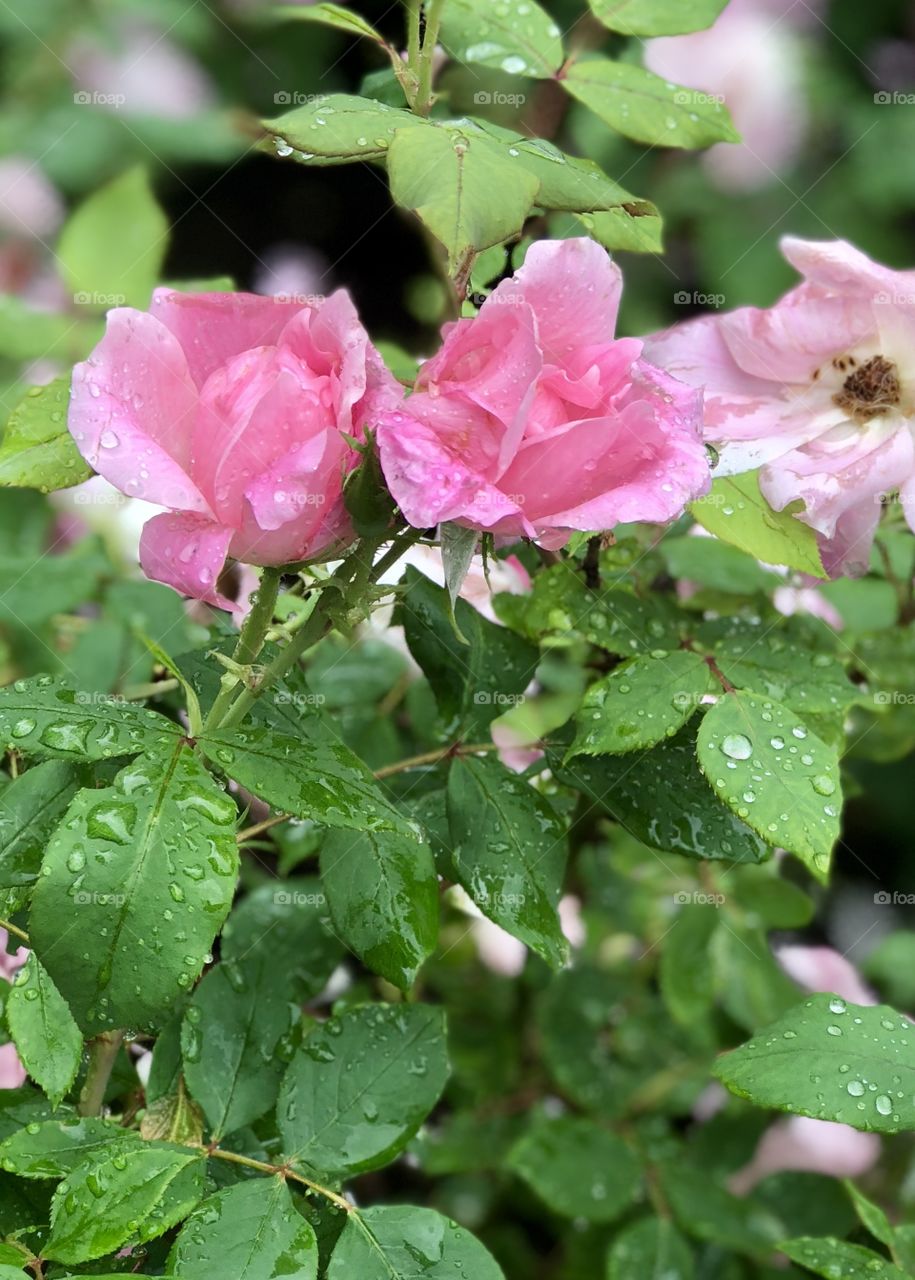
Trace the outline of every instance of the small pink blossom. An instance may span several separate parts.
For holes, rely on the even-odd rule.
[[[624,521],[667,522],[708,487],[708,466],[698,430],[702,404],[695,391],[641,359],[642,341],[613,338],[621,290],[621,273],[596,242],[583,238],[534,243],[521,270],[498,286],[477,315],[445,326],[442,349],[420,368],[415,391],[404,407],[382,416],[378,431],[381,462],[389,487],[409,523],[422,529],[448,521],[510,537],[528,536],[551,548],[562,547],[573,530],[604,530]]]
[[[810,992],[826,992],[833,993],[853,1003],[861,1005],[875,1005],[877,1001],[873,991],[866,986],[855,967],[843,956],[832,947],[815,947],[795,945],[782,947],[775,952],[778,963],[791,979]]]
[[[764,1132],[750,1163],[733,1175],[729,1187],[735,1194],[746,1195],[762,1180],[776,1173],[790,1170],[818,1173],[837,1178],[857,1178],[867,1172],[879,1159],[881,1148],[880,1140],[876,1134],[861,1132],[843,1124],[800,1116],[792,1116],[777,1121]]]
[[[228,556],[250,564],[275,565],[315,557],[351,540],[352,532],[342,499],[343,479],[359,458],[346,436],[361,437],[367,421],[400,402],[401,390],[367,337],[348,295],[342,291],[315,305],[245,294],[186,294],[158,288],[149,313],[122,307],[109,312],[105,335],[87,361],[75,367],[68,427],[86,460],[120,491],[168,509],[146,523],[140,541],[140,562],[147,575],[191,597],[228,609],[232,604],[218,591],[217,580]]]
[[[802,44],[795,28],[800,17],[811,17],[811,7],[791,0],[731,0],[712,27],[691,34],[651,39],[645,45],[645,66],[665,79],[695,88],[700,93],[725,101],[742,140],[739,144],[719,143],[702,155],[701,161],[715,184],[726,191],[750,191],[772,183],[795,160],[805,140],[809,116],[803,82]]]
[[[765,497],[777,511],[799,500],[805,504],[798,516],[818,532],[823,563],[830,576],[865,571],[883,497],[896,491],[910,526],[915,523],[915,271],[898,272],[875,263],[846,242],[810,242],[788,237],[782,241],[783,253],[805,279],[768,310],[746,307],[728,314],[701,317],[646,340],[646,354],[677,376],[705,390],[705,435],[722,453],[717,475],[730,475],[761,467],[760,484]]]
[[[25,1082],[27,1074],[20,1061],[14,1044],[9,1043],[0,1047],[0,1089],[10,1089],[17,1088]],[[6,929],[0,927],[0,976],[11,982],[30,954],[27,949],[20,946],[14,954],[7,951],[8,934]]]

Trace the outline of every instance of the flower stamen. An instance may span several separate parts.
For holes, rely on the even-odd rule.
[[[848,413],[851,418],[862,425],[875,417],[887,414],[900,403],[901,389],[896,365],[881,355],[876,355],[856,369],[846,378],[840,391],[834,394],[833,400],[836,405]]]

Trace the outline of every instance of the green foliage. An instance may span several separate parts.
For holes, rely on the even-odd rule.
[[[777,844],[802,858],[817,877],[826,880],[832,847],[838,835],[841,797],[837,756],[785,706],[749,692],[729,692],[720,698],[701,724],[697,745],[700,766],[718,795],[738,817],[771,844]]]
[[[62,274],[77,303],[101,310],[120,305],[147,306],[154,285],[158,282],[168,240],[169,224],[151,192],[147,173],[141,168],[135,168],[110,182],[83,203],[65,226],[58,245],[57,256]]]
[[[318,1249],[314,1230],[298,1211],[287,1186],[281,1177],[240,1183],[207,1198],[190,1214],[178,1235],[170,1252],[167,1273],[188,1280],[203,1280],[217,1271],[235,1276],[240,1280],[275,1280],[292,1275],[303,1280],[315,1280],[318,1273]]]
[[[45,386],[31,388],[9,416],[0,445],[0,485],[37,488],[46,491],[70,487],[88,479],[92,472],[79,453],[65,423],[69,398],[69,378],[59,378]]]
[[[330,911],[337,932],[370,968],[404,990],[412,986],[420,967],[434,949],[438,934],[439,900],[435,864],[428,844],[385,831],[356,833],[340,831],[329,833],[321,850],[321,873]]]
[[[364,1005],[345,1012],[308,1032],[283,1078],[276,1114],[286,1156],[295,1166],[338,1177],[385,1166],[405,1146],[441,1095],[447,1074],[443,1018],[438,1010],[426,1005],[403,1006]]]
[[[915,1080],[915,1048],[909,1039],[910,1022],[887,1006],[858,1007],[837,996],[817,995],[790,1010],[764,1033],[718,1061],[716,1073],[732,1091],[761,1105],[846,1124],[865,1130],[891,1134],[915,1126],[912,1085]]]
[[[563,824],[546,799],[494,760],[466,758],[453,762],[448,781],[448,822],[451,842],[450,857],[455,876],[485,915],[524,941],[554,967],[560,967],[568,954],[557,912],[566,857],[566,838]]]
[[[25,1068],[45,1092],[55,1108],[73,1084],[82,1059],[83,1037],[67,1004],[42,964],[32,954],[18,976],[9,994],[6,1005],[6,1018],[13,1042]]]
[[[724,541],[750,553],[763,562],[782,565],[819,577],[826,577],[814,531],[788,511],[775,512],[761,494],[757,474],[750,472],[738,476],[717,478],[713,482],[710,493],[693,504],[691,509],[698,524]]]
[[[79,791],[47,849],[30,912],[30,930],[36,951],[59,986],[81,1026],[91,1034],[113,1027],[152,1027],[194,981],[208,960],[209,949],[231,905],[238,865],[235,835],[236,809],[188,747],[180,743],[168,752],[146,754],[120,771],[109,787]],[[96,940],[87,951],[84,934]]]

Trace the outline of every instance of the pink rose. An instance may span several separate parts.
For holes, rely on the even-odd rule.
[[[777,511],[800,499],[806,506],[800,517],[818,532],[824,565],[831,576],[864,571],[881,511],[880,495],[897,490],[910,526],[915,525],[915,272],[897,272],[875,263],[846,242],[809,242],[787,237],[781,242],[784,255],[806,279],[768,310],[745,307],[729,314],[701,317],[646,340],[646,354],[682,379],[705,389],[705,436],[722,451],[717,474],[730,475],[762,466],[760,481],[765,497]]]
[[[445,326],[443,348],[420,368],[415,391],[403,408],[383,415],[378,430],[381,464],[390,489],[409,523],[422,529],[448,520],[511,537],[528,536],[551,548],[562,547],[573,530],[605,530],[622,521],[668,521],[708,486],[708,466],[699,431],[702,399],[691,389],[641,359],[642,341],[613,338],[621,290],[621,272],[595,242],[583,238],[532,244],[523,267],[489,296],[477,317]]]
[[[86,461],[123,492],[169,509],[147,521],[140,540],[140,561],[146,574],[189,596],[229,609],[216,584],[227,556],[257,565],[277,565],[315,557],[353,537],[342,499],[343,479],[359,458],[344,436],[360,437],[366,424],[381,410],[395,407],[403,393],[368,339],[348,295],[340,291],[317,305],[245,294],[187,294],[159,288],[147,313],[124,307],[109,312],[105,335],[88,360],[74,369],[69,428]]]

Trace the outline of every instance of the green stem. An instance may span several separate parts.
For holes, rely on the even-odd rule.
[[[239,1154],[221,1149],[206,1147],[208,1156],[247,1167],[267,1174],[278,1175],[303,1185],[310,1190],[325,1197],[331,1202],[348,1213],[354,1213],[354,1206],[342,1196],[294,1171],[287,1165],[273,1165]]]
[[[432,87],[434,54],[440,27],[444,0],[430,0],[426,13],[426,21],[422,44],[419,54],[419,85],[414,110],[419,115],[427,116],[431,110],[433,99]]]
[[[397,562],[406,550],[420,540],[423,535],[424,531],[409,526],[393,540],[387,552],[373,565],[369,580],[373,583],[378,582],[387,569]]]
[[[124,1032],[119,1030],[100,1034],[91,1044],[89,1065],[86,1080],[81,1093],[78,1108],[80,1114],[88,1117],[101,1115],[105,1093],[117,1056],[123,1042]]]
[[[0,919],[0,927],[4,928],[8,933],[18,937],[28,946],[31,944],[27,933],[6,919]]]
[[[407,45],[408,65],[418,79],[419,67],[421,25],[421,16],[422,0],[408,0],[407,7]]]
[[[341,563],[328,581],[324,583],[313,611],[299,631],[295,633],[287,646],[265,667],[256,687],[243,689],[217,722],[211,711],[210,725],[228,729],[239,723],[262,694],[296,664],[307,651],[321,639],[332,623],[328,614],[328,602],[332,593],[341,592],[356,605],[381,573],[398,559],[409,544],[422,534],[410,528],[394,540],[388,552],[376,564],[374,557],[383,539],[367,539],[357,544],[348,557]]]
[[[263,572],[258,590],[251,596],[252,606],[243,624],[232,659],[240,665],[251,665],[260,653],[275,610],[282,573],[279,567],[265,567]],[[237,689],[237,685],[224,675],[221,690],[209,712],[204,725],[204,729],[218,726],[229,709]]]
[[[169,678],[161,680],[129,686],[123,691],[122,696],[125,701],[145,701],[151,698],[173,691],[179,687],[179,682],[177,678]]]
[[[493,742],[464,745],[454,745],[429,751],[398,761],[374,771],[375,780],[380,780],[418,767],[437,764],[451,757],[459,757],[499,750],[499,745]],[[525,744],[529,746],[534,746],[539,744]]]

